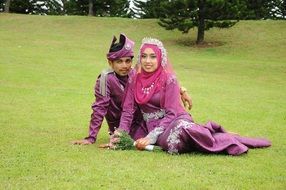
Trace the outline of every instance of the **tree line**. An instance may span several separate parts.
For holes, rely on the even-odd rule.
[[[108,16],[115,17],[128,17],[130,18],[134,16],[128,12],[130,12],[130,0],[0,0],[0,11],[5,12],[25,14],[29,14],[52,15],[86,15],[93,16],[110,17]]]
[[[168,17],[169,13],[177,14],[183,10],[186,12],[199,8],[199,4],[205,7],[211,12],[217,11],[218,7],[223,11],[224,17],[235,19],[238,17],[242,19],[286,19],[286,0],[144,0],[68,0],[0,0],[0,12],[8,12],[24,14],[36,14],[59,15],[82,15],[112,17],[146,18],[155,18]],[[132,1],[134,6],[130,7]],[[216,12],[216,14],[221,14],[221,12]],[[231,11],[235,10],[236,14]],[[224,14],[227,10],[228,14]]]
[[[121,17],[142,19],[153,18],[159,19],[159,25],[168,30],[178,29],[184,33],[188,33],[191,28],[198,28],[196,44],[201,44],[204,40],[204,32],[214,27],[224,28],[228,28],[236,24],[239,20],[252,19],[286,19],[286,0],[144,0],[146,1],[140,0],[0,0],[0,12],[28,14],[55,15],[84,15],[106,17]]]

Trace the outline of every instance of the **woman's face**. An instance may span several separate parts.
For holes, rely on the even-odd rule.
[[[158,65],[157,57],[154,51],[150,48],[146,48],[141,55],[141,62],[142,68],[145,72],[149,72],[149,73],[153,72],[157,69]]]

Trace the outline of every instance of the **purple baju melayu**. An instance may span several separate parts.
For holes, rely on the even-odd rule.
[[[113,133],[115,129],[119,127],[119,125],[122,109],[122,102],[124,97],[124,93],[128,78],[128,76],[121,76],[117,75],[114,71],[111,70],[107,71],[103,71],[101,75],[97,79],[95,87],[95,93],[96,101],[92,105],[93,113],[91,114],[91,118],[89,128],[89,136],[84,139],[86,139],[93,143],[96,141],[96,138],[99,131],[104,118],[104,116],[109,127],[109,132]],[[130,136],[135,140],[142,137],[146,136],[147,133],[145,129],[143,120],[141,114],[135,113],[134,119],[132,122],[132,130],[129,131]]]
[[[267,139],[248,138],[228,133],[219,125],[213,122],[209,122],[205,125],[202,125],[194,123],[191,117],[184,109],[180,102],[179,88],[175,76],[170,74],[162,89],[154,94],[148,102],[139,106],[144,118],[148,132],[147,137],[151,140],[151,144],[156,144],[158,145],[170,153],[183,153],[195,151],[210,153],[226,153],[232,155],[239,155],[246,152],[250,148],[267,147],[272,145]],[[137,103],[136,103],[134,95],[134,88],[128,88],[125,101],[123,106],[123,110],[119,128],[126,131],[132,130],[132,124],[133,114],[135,111]],[[130,83],[134,83],[133,78]]]

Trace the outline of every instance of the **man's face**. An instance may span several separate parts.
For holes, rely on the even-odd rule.
[[[122,58],[114,60],[115,61],[109,61],[109,63],[112,68],[117,74],[121,76],[125,76],[128,75],[129,72],[131,68],[132,64],[132,58],[130,57],[122,57]]]

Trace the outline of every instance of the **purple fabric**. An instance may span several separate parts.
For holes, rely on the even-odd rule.
[[[154,113],[159,112],[162,108],[165,109],[166,113],[165,117],[159,120],[154,121],[152,120],[148,121],[146,126],[149,133],[156,127],[162,126],[163,128],[168,127],[171,121],[175,118],[181,115],[185,115],[189,118],[190,116],[184,109],[180,101],[180,90],[175,78],[172,74],[167,81],[165,85],[169,85],[173,84],[172,87],[174,88],[169,88],[163,87],[161,91],[157,93],[149,100],[147,104],[138,105],[135,101],[134,94],[134,88],[128,88],[126,95],[126,100],[124,101],[121,120],[120,121],[120,127],[122,130],[129,131],[130,129],[131,123],[133,119],[133,114],[135,111],[136,106],[139,106],[142,113]],[[132,80],[132,84],[134,82],[134,78],[130,80]],[[163,107],[159,104],[162,103]]]
[[[114,132],[115,128],[119,127],[120,120],[122,109],[121,104],[122,106],[122,101],[124,97],[124,91],[127,82],[128,76],[124,77],[118,77],[114,72],[107,74],[107,79],[106,96],[101,95],[100,90],[100,79],[98,78],[96,82],[95,89],[95,93],[96,101],[92,105],[93,113],[91,114],[91,118],[89,128],[89,136],[85,138],[89,140],[90,142],[95,143],[97,135],[101,127],[104,117],[105,117],[109,128],[109,132]],[[131,137],[136,140],[137,139],[146,136],[147,132],[145,129],[143,120],[141,114],[137,108],[137,112],[133,114],[135,114],[134,121],[131,122],[132,128],[130,132]]]
[[[234,135],[226,132],[222,127],[213,122],[209,122],[205,125],[196,124],[191,122],[186,119],[180,118],[171,124],[171,126],[160,135],[157,141],[157,144],[167,151],[171,153],[183,153],[195,151],[203,152],[208,153],[225,153],[231,155],[239,155],[247,152],[249,148],[259,148],[271,146],[271,142],[265,139],[253,138],[242,137],[238,135]],[[170,141],[170,136],[173,136],[173,141]],[[176,133],[180,134],[176,138]],[[216,129],[221,129],[221,131]]]
[[[109,52],[107,55],[107,59],[112,61],[123,57],[134,57],[133,46],[134,48],[134,42],[126,37],[125,35],[121,34],[122,37],[123,35],[125,39],[124,46],[119,51],[113,52]],[[113,38],[113,40],[112,44],[113,43],[117,40],[116,39],[114,36],[115,40]]]
[[[190,115],[185,111],[180,103],[179,87],[175,78],[169,77],[169,79],[166,83],[165,90],[160,91],[151,98],[147,104],[139,105],[141,110],[145,115],[150,116],[146,124],[148,132],[152,132],[152,130],[159,127],[164,129],[163,133],[159,135],[156,144],[162,147],[162,148],[170,153],[183,153],[195,151],[210,153],[224,153],[232,155],[239,155],[248,151],[248,148],[258,148],[271,146],[271,142],[265,139],[249,138],[239,136],[228,133],[219,125],[213,122],[209,122],[205,125],[194,123]],[[124,103],[122,115],[119,128],[128,131],[130,130],[132,121],[132,113],[134,113],[135,102],[133,88],[129,88],[126,95],[126,99]],[[161,109],[165,109],[165,116],[161,118],[153,117],[157,113],[161,111]],[[160,107],[160,101],[162,101],[161,97],[164,97]]]

